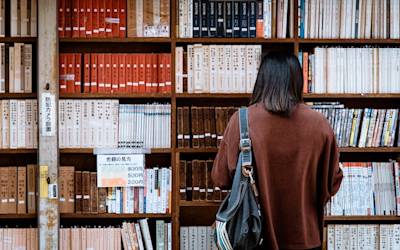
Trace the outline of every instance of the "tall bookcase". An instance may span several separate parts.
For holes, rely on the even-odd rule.
[[[212,225],[219,203],[202,201],[179,201],[179,160],[184,159],[211,159],[217,152],[217,148],[177,148],[176,113],[177,107],[185,105],[212,106],[234,106],[246,105],[249,100],[250,94],[203,94],[175,93],[175,77],[172,76],[172,94],[156,94],[152,93],[136,94],[60,94],[58,99],[88,99],[92,98],[101,99],[119,99],[120,103],[144,103],[154,101],[167,102],[171,103],[171,148],[159,149],[154,149],[151,154],[146,155],[146,162],[172,166],[173,176],[172,191],[172,212],[168,214],[60,214],[60,226],[83,225],[114,225],[126,220],[142,218],[161,219],[173,222],[173,249],[179,249],[179,228],[183,225]],[[175,47],[198,43],[207,44],[261,44],[263,51],[274,50],[292,52],[297,55],[299,51],[303,49],[307,50],[317,46],[352,46],[356,47],[370,45],[400,47],[400,39],[300,39],[295,28],[293,38],[282,39],[240,38],[179,38],[177,34],[178,23],[177,16],[178,0],[171,0],[170,21],[171,33],[169,38],[60,38],[58,42],[59,52],[74,52],[81,53],[100,52],[104,53],[135,52],[166,52],[172,54],[172,71],[174,76],[175,68]],[[304,94],[304,101],[339,101],[351,107],[400,108],[400,93],[393,94]],[[398,158],[400,154],[400,146],[389,148],[341,148],[341,161],[385,161]],[[96,171],[96,160],[92,149],[76,149],[59,149],[59,164],[66,166],[74,166],[79,170],[85,170]],[[24,165],[37,163],[37,150],[25,149],[0,149],[0,166]],[[392,216],[332,216],[325,219],[325,223],[400,223],[400,217]],[[37,215],[1,214],[0,219],[0,224],[7,223],[11,225],[36,225]],[[22,99],[37,98],[37,67],[33,67],[33,87],[35,94],[0,94],[0,99]],[[37,46],[38,39],[27,37],[11,37],[7,36],[0,38],[0,42],[8,44],[18,42],[30,43]],[[297,2],[295,0],[294,17],[294,28],[297,27]],[[33,59],[37,63],[37,54],[41,52],[34,46]],[[6,75],[6,90],[8,84]]]

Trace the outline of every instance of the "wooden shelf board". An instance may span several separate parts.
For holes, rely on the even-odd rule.
[[[37,94],[35,93],[1,93],[0,95],[0,99],[28,99],[37,98]]]
[[[156,99],[154,98],[166,99],[171,98],[171,94],[165,93],[131,93],[133,94],[125,93],[83,93],[75,94],[63,93],[61,94],[60,95],[60,99],[93,99],[97,98],[108,99]]]
[[[4,220],[25,219],[36,219],[37,217],[37,215],[35,214],[0,214],[0,220]]]
[[[178,148],[177,147],[176,152],[183,153],[216,153],[218,150],[218,148],[213,148],[209,147],[211,148]]]
[[[0,43],[10,43],[14,42],[23,43],[33,43],[37,41],[39,39],[36,37],[0,37]]]
[[[128,38],[59,38],[59,40],[60,44],[67,43],[169,43],[171,42],[171,38],[165,37],[130,37]]]
[[[400,44],[400,39],[299,39],[301,38],[295,40],[300,44],[340,44],[344,43],[365,44]]]
[[[179,93],[181,94],[176,94],[176,98],[179,99],[201,98],[208,98],[212,99],[213,98],[217,99],[224,98],[236,98],[246,99],[250,98],[251,94],[235,93]]]
[[[0,149],[0,154],[32,154],[37,153],[37,149]]]
[[[93,154],[93,148],[62,148],[61,150],[60,148],[60,153],[65,154]],[[171,148],[153,148],[155,149],[151,149],[151,153],[154,154],[171,153]]]
[[[372,221],[370,222],[377,221],[395,221],[399,222],[400,220],[400,216],[325,216],[324,219],[327,222],[331,222],[344,221],[342,222],[351,221]]]
[[[180,206],[183,207],[213,207],[218,206],[222,203],[219,201],[180,201]]]
[[[371,94],[356,94],[358,93],[350,94],[325,94],[305,93],[303,96],[304,99],[362,99],[378,98],[393,99],[400,99],[400,94],[393,93]],[[201,98],[207,98],[211,99],[213,98],[217,99],[222,98],[243,99],[247,99],[251,97],[251,94],[247,93],[179,93],[175,95],[177,99]]]
[[[170,218],[173,216],[170,214],[110,214],[106,213],[100,214],[80,213],[67,213],[65,214],[60,214],[60,218],[63,219],[130,219],[151,218]]]
[[[348,147],[341,147],[343,148],[339,148],[340,152],[347,153],[400,153],[400,147],[376,147],[366,148]]]
[[[251,44],[258,43],[294,43],[295,39],[290,38],[286,39],[277,39],[251,38],[219,38],[204,37],[200,38],[179,38],[173,39],[178,43],[253,43]]]

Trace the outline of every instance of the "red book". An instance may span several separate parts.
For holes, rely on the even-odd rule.
[[[85,0],[79,0],[79,19],[79,37],[86,37],[86,27],[85,22],[86,24],[85,11],[86,13],[85,9],[86,7]]]
[[[127,17],[126,12],[127,14],[127,1],[125,0],[119,0],[119,37],[123,38],[126,37],[126,31]]]
[[[139,54],[138,57],[138,67],[139,65],[138,74],[138,92],[140,93],[144,93],[146,90],[145,79],[146,81],[146,66],[145,68],[146,60],[146,54]]]
[[[107,93],[111,93],[112,85],[112,64],[111,55],[112,54],[108,53],[106,54],[105,55],[105,92]]]
[[[92,0],[92,37],[98,37],[99,35],[99,0]]]
[[[125,93],[126,91],[126,84],[125,67],[127,54],[119,54],[118,56],[119,70],[118,75],[119,89],[118,93],[119,92]]]
[[[90,93],[90,85],[91,81],[90,76],[90,70],[91,60],[90,62],[91,54],[89,53],[85,53],[84,56],[84,91],[82,92],[86,93]]]
[[[158,58],[157,54],[151,54],[152,64],[152,70],[151,75],[152,79],[151,84],[151,92],[156,93],[158,92]]]
[[[152,54],[146,54],[145,57],[145,92],[151,92],[152,82]]]
[[[90,76],[91,80],[90,87],[90,93],[97,93],[98,91],[98,54],[92,52],[90,60],[91,62]]]
[[[79,0],[72,0],[72,18],[71,16],[72,24],[72,37],[79,37]]]
[[[74,54],[72,53],[68,53],[67,56],[67,75],[66,79],[67,89],[66,87],[67,93],[74,93],[74,76],[75,70],[74,72],[75,61]]]
[[[64,54],[60,54],[59,61],[59,83],[60,93],[66,93],[67,91],[66,75],[67,71],[66,64],[66,55]]]
[[[165,93],[171,93],[172,89],[171,81],[172,77],[171,68],[171,54],[164,54],[165,62],[165,82]]]
[[[128,93],[132,93],[132,80],[133,82],[132,75],[132,66],[133,54],[126,54],[125,57],[125,74],[126,92]]]
[[[74,93],[81,93],[81,54],[79,53],[75,53],[74,55],[75,59],[74,76]]]
[[[67,0],[59,0],[58,3],[58,33],[60,38],[64,37],[65,35],[65,1]]]
[[[308,93],[308,72],[309,74],[308,65],[308,53],[304,51],[302,60],[303,62],[303,93]]]
[[[85,31],[86,37],[91,37],[92,35],[92,7],[92,0],[84,0],[85,2],[86,9],[85,18]]]
[[[165,74],[166,70],[165,63],[165,58],[164,54],[158,54],[158,73],[157,71],[158,79],[158,92],[161,93],[165,92]]]
[[[112,37],[112,7],[113,9],[112,1],[110,0],[106,0],[105,3],[106,10],[105,13],[105,33],[106,37]]]
[[[119,0],[113,0],[112,3],[112,37],[119,37],[119,21],[120,23],[119,16]]]
[[[99,14],[98,21],[99,37],[106,37],[106,26],[105,22],[106,12],[106,4],[105,0],[97,0],[99,5]]]
[[[132,54],[132,93],[138,93],[139,91],[139,62],[140,54]]]
[[[118,64],[118,54],[112,54],[111,57],[112,72],[111,75],[112,76],[111,81],[111,88],[112,86],[111,92],[114,93],[118,92],[119,85],[118,79],[119,81],[118,74],[119,69]]]
[[[72,5],[72,1],[70,0],[63,0],[64,4],[64,19],[65,23],[64,30],[64,37],[71,37],[72,33],[71,30],[72,32],[72,8],[71,10]]]
[[[100,93],[104,93],[105,91],[105,54],[103,53],[99,53],[101,54],[97,54],[98,66],[98,73],[97,77],[98,83],[98,92]]]

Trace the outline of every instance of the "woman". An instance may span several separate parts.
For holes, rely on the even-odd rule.
[[[249,110],[249,133],[252,143],[260,200],[263,218],[264,244],[263,249],[311,249],[321,247],[323,230],[323,215],[324,207],[329,198],[338,191],[343,176],[338,161],[339,155],[333,131],[325,118],[302,103],[302,96],[303,84],[301,67],[295,56],[272,52],[263,58],[255,85]],[[225,131],[212,171],[212,178],[216,186],[225,187],[230,187],[235,170],[239,151],[239,136],[238,113],[236,112],[231,118]]]

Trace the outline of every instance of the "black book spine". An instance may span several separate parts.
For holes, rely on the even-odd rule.
[[[256,29],[257,11],[257,5],[256,1],[251,1],[249,4],[249,37],[253,38],[256,37]]]
[[[193,0],[193,37],[200,37],[200,0]]]
[[[209,37],[216,37],[217,33],[217,22],[216,11],[216,7],[217,3],[214,1],[210,1],[208,5],[209,6],[209,10],[207,11],[208,15],[208,20],[209,26],[208,24],[209,32]]]
[[[240,37],[244,38],[248,37],[249,21],[248,23],[249,15],[248,2],[240,2]]]
[[[238,1],[234,1],[233,4],[233,37],[240,37],[241,30],[240,29],[241,25],[240,27],[240,2]]]
[[[224,37],[225,30],[224,23],[224,3],[223,1],[220,1],[216,2],[216,8],[217,26],[217,37]]]
[[[232,1],[229,1],[225,2],[225,37],[233,37],[233,5]]]
[[[208,17],[207,19],[208,15],[207,13],[208,11],[208,0],[201,0],[201,37],[208,37]]]

